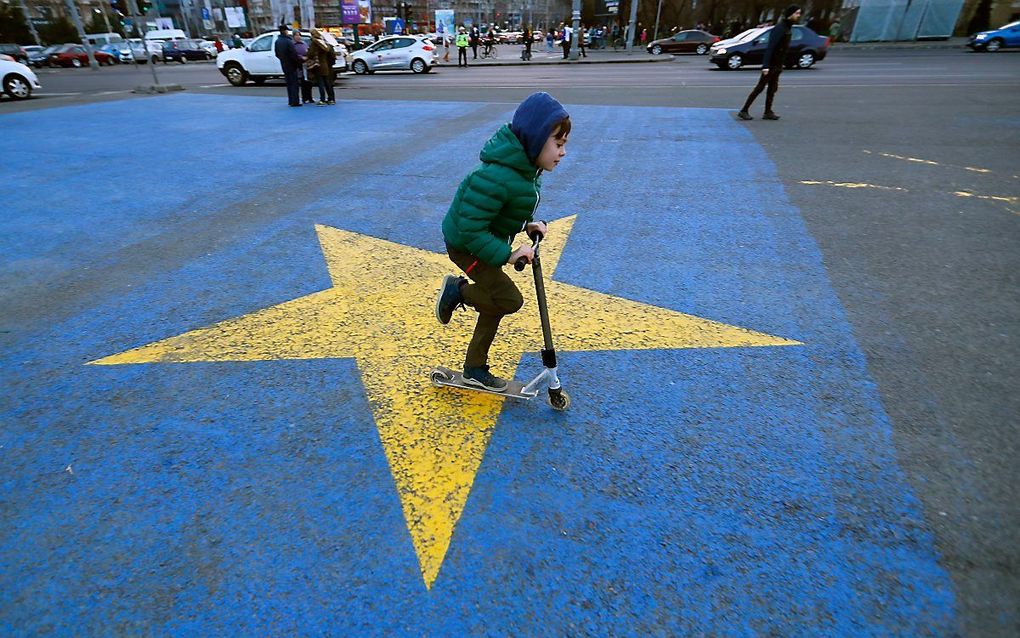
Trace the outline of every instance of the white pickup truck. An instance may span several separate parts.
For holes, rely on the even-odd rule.
[[[219,70],[233,86],[242,86],[250,79],[256,84],[262,84],[269,78],[283,78],[281,65],[275,54],[275,42],[279,35],[278,31],[260,35],[242,49],[231,49],[223,51],[217,56],[216,63]],[[347,49],[328,33],[324,33],[325,40],[334,47],[336,58],[333,68],[335,75],[348,70]],[[306,42],[310,42],[311,34],[302,31],[301,35]]]

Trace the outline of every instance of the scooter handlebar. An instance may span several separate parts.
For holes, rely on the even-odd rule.
[[[540,232],[534,231],[529,234],[529,236],[532,240],[532,248],[537,250],[543,238]],[[515,261],[514,266],[515,270],[519,272],[524,270],[528,262],[527,258],[522,256]]]

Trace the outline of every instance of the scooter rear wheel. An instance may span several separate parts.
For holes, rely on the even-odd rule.
[[[438,371],[434,371],[430,374],[430,378],[433,384],[437,387],[441,387],[444,382],[450,381],[450,377],[442,372]]]
[[[560,411],[565,411],[570,405],[570,398],[567,392],[562,389],[554,390],[550,389],[547,399],[548,404],[555,410]]]

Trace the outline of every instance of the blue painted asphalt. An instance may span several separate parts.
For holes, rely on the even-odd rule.
[[[295,199],[288,212],[240,224],[237,231],[126,287],[98,289],[45,324],[1,334],[0,470],[0,634],[239,635],[951,635],[956,629],[954,590],[895,455],[888,420],[818,251],[762,147],[723,110],[569,106],[574,123],[566,161],[544,179],[542,218],[579,214],[555,277],[569,283],[800,341],[802,347],[561,354],[561,375],[574,400],[568,413],[552,414],[544,404],[506,404],[434,588],[426,592],[390,473],[353,360],[334,360],[94,367],[88,361],[329,287],[313,224],[325,224],[439,252],[444,209],[487,135],[512,114],[476,104],[355,101],[329,109],[287,110],[277,98],[176,95],[16,114],[0,118],[0,149],[8,161],[0,171],[2,282],[23,294],[60,299],[64,278],[122,265],[138,247],[196,241],[188,227],[214,228],[218,213],[238,203]],[[423,129],[473,114],[463,131],[419,148]],[[315,170],[364,153],[367,168],[333,175]],[[125,158],[152,172],[139,179],[121,168]],[[525,355],[521,376],[538,369],[534,355]],[[309,197],[301,188],[313,177],[322,180]]]

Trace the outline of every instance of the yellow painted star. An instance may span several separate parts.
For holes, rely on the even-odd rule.
[[[329,289],[94,361],[98,365],[215,361],[245,361],[355,357],[395,482],[426,587],[430,588],[437,577],[456,524],[462,512],[504,400],[502,396],[432,387],[428,374],[433,365],[460,368],[475,316],[472,312],[458,312],[449,326],[440,326],[433,315],[434,293],[442,276],[456,270],[446,256],[334,228],[315,227],[333,284]],[[699,348],[794,345],[799,343],[550,280],[575,220],[571,217],[552,222],[541,250],[556,349],[567,351]],[[512,376],[523,353],[537,351],[542,339],[532,295],[525,294],[526,307],[505,319],[490,353],[490,363],[500,375]],[[524,293],[531,287],[529,270],[518,276]]]

